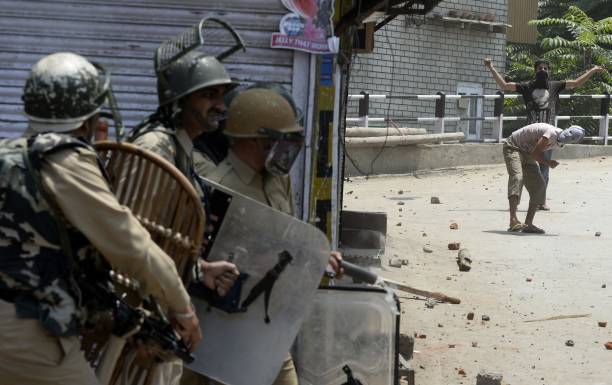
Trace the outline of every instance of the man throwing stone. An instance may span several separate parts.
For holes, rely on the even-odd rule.
[[[503,147],[504,158],[509,176],[508,183],[508,196],[510,212],[510,225],[508,231],[516,232],[521,231],[525,233],[544,234],[544,230],[537,227],[532,223],[537,209],[545,202],[546,183],[540,171],[538,163],[544,164],[553,169],[559,164],[556,160],[546,160],[543,152],[571,143],[578,143],[584,136],[584,128],[577,126],[572,126],[564,130],[559,129],[552,125],[545,123],[535,123],[526,126],[516,131],[505,140]],[[520,201],[523,183],[527,189],[530,197],[527,215],[524,224],[517,219],[517,208]]]

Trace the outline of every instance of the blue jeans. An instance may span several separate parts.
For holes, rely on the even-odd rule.
[[[538,166],[540,167],[540,171],[543,177],[546,184],[546,188],[548,186],[549,178],[549,168],[547,165],[541,164]],[[547,160],[551,160],[553,151],[551,148],[550,150],[544,151],[544,158]]]

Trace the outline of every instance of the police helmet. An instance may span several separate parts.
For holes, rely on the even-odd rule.
[[[226,85],[230,89],[235,87],[239,84],[232,80],[219,60],[213,56],[208,56],[201,52],[191,51],[180,58],[158,74],[158,94],[160,107],[178,100],[183,97],[197,90],[214,86]]]
[[[107,74],[107,81],[103,83],[95,66],[82,56],[73,53],[63,52],[49,55],[41,59],[33,66],[25,83],[22,99],[24,103],[24,111],[29,121],[29,125],[32,130],[39,132],[45,131],[66,132],[79,128],[87,119],[99,112],[108,95],[110,79]]]
[[[264,138],[269,136],[264,133],[270,130],[282,133],[298,133],[304,131],[299,123],[294,109],[287,99],[271,89],[261,88],[252,88],[241,92],[233,99],[228,109],[227,115],[228,115],[224,132],[228,136],[236,138]]]

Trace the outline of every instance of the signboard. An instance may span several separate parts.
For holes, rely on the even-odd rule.
[[[281,20],[279,26],[280,32],[271,34],[271,48],[281,48],[298,50],[316,54],[337,53],[339,46],[339,39],[333,35],[333,24],[332,19],[334,8],[334,0],[281,0],[284,6],[289,9],[292,13],[286,14]]]

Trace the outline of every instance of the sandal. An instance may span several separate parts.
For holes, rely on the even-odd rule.
[[[522,223],[518,223],[508,228],[507,232],[519,232],[523,230],[527,225]]]
[[[534,225],[527,225],[520,231],[524,233],[535,234],[545,234],[545,232],[544,230],[539,228]]]

